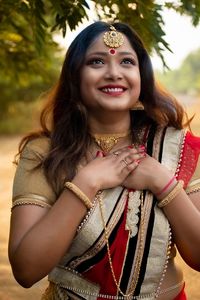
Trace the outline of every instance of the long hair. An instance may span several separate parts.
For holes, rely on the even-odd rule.
[[[87,111],[82,102],[80,90],[80,79],[81,70],[84,64],[87,49],[96,38],[102,33],[109,30],[110,24],[98,21],[85,28],[74,40],[67,51],[60,76],[58,82],[49,95],[49,101],[42,111],[40,119],[41,127],[41,131],[33,133],[22,139],[19,149],[19,155],[30,140],[40,136],[45,136],[50,138],[50,149],[47,155],[41,163],[44,169],[47,179],[57,187],[61,178],[65,175],[63,180],[72,179],[76,172],[76,168],[80,160],[85,154],[91,142],[91,138],[89,133],[88,116]],[[154,122],[163,126],[168,125],[180,129],[183,127],[183,119],[184,111],[180,104],[171,96],[167,93],[162,91],[155,83],[153,71],[150,58],[139,36],[127,25],[123,23],[114,23],[113,26],[127,37],[138,57],[141,80],[141,91],[139,99],[143,104],[145,109],[138,117],[137,113],[131,112],[132,118],[131,126],[135,128]]]

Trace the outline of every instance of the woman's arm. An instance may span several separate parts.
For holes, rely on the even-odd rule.
[[[69,247],[74,236],[77,228],[86,213],[86,208],[82,202],[71,192],[65,189],[50,210],[32,205],[25,205],[17,207],[12,211],[11,221],[9,247],[9,256],[15,278],[24,287],[29,287],[39,280],[46,276],[59,261]],[[92,199],[95,193],[92,192],[88,186],[85,192]]]
[[[190,195],[190,198],[183,189],[168,205],[163,208],[164,212],[168,219],[172,228],[173,236],[175,242],[180,254],[186,263],[192,268],[200,272],[200,192],[195,193]]]

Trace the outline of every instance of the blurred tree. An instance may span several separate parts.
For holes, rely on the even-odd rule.
[[[128,23],[139,32],[146,44],[150,52],[154,48],[163,61],[162,51],[166,48],[169,49],[169,44],[164,40],[165,34],[163,30],[163,20],[162,13],[164,8],[172,9],[182,15],[189,15],[194,26],[199,25],[200,15],[200,0],[194,0],[164,1],[162,5],[157,0],[139,0],[135,1],[125,0],[90,0],[92,1],[77,0],[0,0],[0,39],[1,57],[3,56],[4,63],[3,68],[9,62],[9,68],[12,69],[13,63],[16,64],[19,71],[24,68],[27,69],[26,64],[31,60],[43,54],[46,50],[46,46],[52,44],[52,35],[55,30],[60,30],[65,35],[68,27],[73,30],[88,17],[89,7],[88,2],[94,5],[97,16],[102,20],[123,21]]]
[[[33,44],[23,41],[21,44],[16,46],[11,44],[10,48],[2,47],[0,45],[0,87],[1,91],[0,102],[0,118],[6,117],[6,113],[12,103],[19,102],[30,102],[34,100],[43,92],[50,88],[56,80],[61,64],[61,55],[59,55],[59,48],[51,41],[48,45],[44,45],[44,54],[38,55],[35,50]]]
[[[13,0],[3,1],[0,0],[0,82],[1,93],[0,100],[0,119],[6,118],[10,112],[14,111],[12,103],[19,102],[23,102],[24,103],[33,101],[43,92],[49,88],[57,78],[59,69],[61,65],[61,50],[52,38],[52,34],[44,31],[42,25],[33,17],[27,3],[24,1],[11,1]],[[38,6],[36,14],[39,18],[42,7]]]
[[[181,94],[185,94],[200,95],[200,49],[199,49],[192,52],[187,56],[178,69],[166,72],[165,73],[157,72],[157,76],[162,83],[169,88],[172,93]]]

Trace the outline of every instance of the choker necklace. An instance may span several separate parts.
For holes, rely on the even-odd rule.
[[[126,137],[130,134],[131,131],[130,130],[128,131],[123,133],[115,134],[92,134],[92,136],[94,140],[97,144],[102,150],[104,153],[108,153],[118,142],[121,138]]]

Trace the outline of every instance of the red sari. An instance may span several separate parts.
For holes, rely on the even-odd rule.
[[[177,297],[173,299],[175,300],[187,300],[186,294],[185,293],[185,289],[184,291],[185,287],[185,283],[181,291],[177,296]]]

